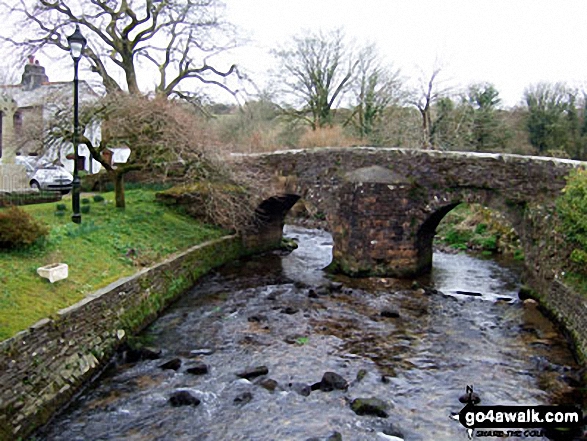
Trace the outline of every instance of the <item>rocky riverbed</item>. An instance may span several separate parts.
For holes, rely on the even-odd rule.
[[[433,275],[420,280],[366,279],[329,278],[322,271],[332,256],[330,235],[318,230],[288,228],[287,234],[299,241],[299,248],[289,255],[271,254],[227,266],[204,279],[138,338],[141,348],[122,352],[108,371],[38,437],[47,440],[379,440],[467,440],[463,426],[448,416],[464,407],[459,401],[467,385],[473,385],[483,404],[512,405],[581,403],[578,370],[565,339],[532,303],[517,300],[518,272],[464,255],[435,254]]]

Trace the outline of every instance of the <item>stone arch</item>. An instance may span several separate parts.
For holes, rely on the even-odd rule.
[[[418,261],[417,266],[422,273],[425,273],[430,271],[432,267],[433,241],[436,234],[436,229],[444,217],[457,206],[461,204],[461,202],[451,202],[451,203],[443,206],[432,212],[422,223],[416,233],[416,243],[417,257]]]
[[[416,233],[417,267],[419,272],[424,273],[428,272],[432,267],[433,241],[436,234],[436,229],[444,217],[451,211],[459,205],[463,203],[478,203],[502,214],[505,218],[512,226],[522,241],[522,245],[524,246],[522,223],[523,221],[523,204],[510,201],[502,195],[499,195],[492,191],[484,190],[473,191],[471,190],[465,190],[456,194],[452,194],[450,197],[446,196],[440,198],[435,194],[431,199],[435,201],[443,201],[439,203],[432,203],[430,213],[419,226]]]
[[[300,198],[301,195],[290,193],[269,196],[261,201],[255,210],[253,224],[251,231],[245,236],[247,246],[257,249],[270,249],[279,246],[281,242],[284,223],[286,214]]]

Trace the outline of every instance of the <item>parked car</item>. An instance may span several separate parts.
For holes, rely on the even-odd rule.
[[[64,167],[49,163],[36,163],[26,158],[21,158],[17,157],[16,162],[24,166],[27,174],[30,186],[37,189],[47,191],[59,191],[63,194],[69,193],[72,188],[73,176]]]

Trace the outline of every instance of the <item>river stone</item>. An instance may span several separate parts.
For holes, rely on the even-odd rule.
[[[302,383],[294,382],[296,383],[290,383],[289,385],[290,389],[303,396],[309,396],[312,390],[310,386],[306,384]]]
[[[237,376],[245,379],[250,380],[257,377],[268,374],[269,370],[268,370],[267,366],[261,365],[263,366],[251,367],[247,368],[244,370],[240,372],[236,373]]]
[[[357,373],[356,377],[356,381],[359,382],[363,380],[363,379],[367,374],[367,370],[363,369],[360,369]]]
[[[161,349],[142,347],[144,348],[129,348],[125,353],[125,362],[131,363],[143,360],[155,360],[160,358],[161,353]]]
[[[387,410],[389,406],[384,401],[377,398],[355,398],[351,403],[351,408],[356,414],[361,416],[366,415],[370,415],[379,417],[384,418],[388,418]]]
[[[291,306],[286,306],[288,307],[282,308],[280,312],[285,314],[292,315],[296,314],[300,310],[296,308]]]
[[[398,429],[394,424],[390,423],[384,423],[381,425],[373,427],[377,430],[377,431],[386,435],[389,437],[395,437],[400,439],[404,439],[404,435],[401,430]]]
[[[256,315],[249,316],[247,320],[250,322],[255,322],[259,323],[260,322],[267,321],[267,317],[263,315],[254,314]]]
[[[324,392],[328,392],[334,390],[348,390],[348,382],[340,375],[333,372],[325,372],[320,383],[320,390]]]
[[[339,432],[335,431],[334,431],[324,437],[315,437],[309,438],[305,441],[341,441],[343,440],[342,436]]]
[[[199,362],[193,366],[185,370],[187,372],[194,375],[202,375],[206,374],[210,371],[208,367],[205,363]]]
[[[342,288],[343,288],[343,284],[339,282],[331,282],[327,287],[330,292],[341,292]]]
[[[170,369],[176,371],[180,368],[182,363],[180,358],[175,358],[159,366],[162,369],[166,370]]]
[[[232,401],[236,405],[242,405],[246,404],[252,400],[253,399],[253,395],[251,393],[247,391],[240,394]]]
[[[193,396],[190,392],[186,391],[177,391],[172,394],[169,399],[170,404],[174,407],[185,406],[190,405],[194,406],[198,406],[201,401],[197,397]]]
[[[278,386],[278,382],[270,378],[264,378],[259,381],[256,384],[271,392],[275,391],[275,390]]]
[[[398,318],[400,317],[400,313],[397,310],[389,308],[384,308],[380,313],[382,317],[389,318]]]

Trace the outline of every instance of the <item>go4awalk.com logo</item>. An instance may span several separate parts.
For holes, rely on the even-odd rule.
[[[467,386],[466,393],[459,401],[466,403],[465,407],[453,418],[458,420],[468,431],[469,439],[476,437],[540,437],[545,436],[546,432],[556,430],[570,433],[580,431],[584,423],[582,411],[574,406],[483,406],[477,405],[480,401],[479,396],[473,392],[473,386]]]

